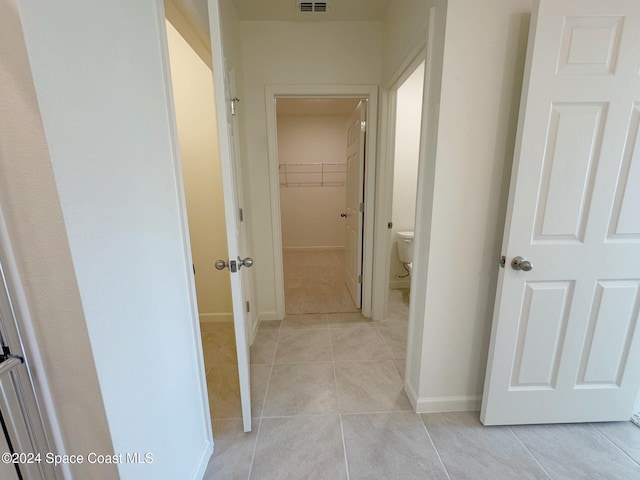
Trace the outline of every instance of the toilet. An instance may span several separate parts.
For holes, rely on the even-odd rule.
[[[412,271],[413,247],[414,231],[399,231],[396,232],[397,242],[397,247],[399,260],[401,261],[409,273],[410,275]]]

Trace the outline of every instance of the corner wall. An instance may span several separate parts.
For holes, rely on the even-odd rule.
[[[490,0],[480,4],[472,0],[450,0],[448,4],[435,169],[433,173],[432,213],[428,253],[427,285],[417,393],[418,411],[467,410],[478,409],[483,386],[507,199],[532,0]]]
[[[213,448],[193,281],[170,90],[164,14],[161,0],[128,1],[68,0],[61,2],[20,1],[20,14],[74,268],[114,453],[140,452],[153,454],[153,464],[124,463],[117,466],[121,479],[201,478]],[[92,399],[80,397],[77,401],[91,404]],[[80,444],[73,453],[86,453]],[[70,332],[61,330],[56,334],[63,337]]]
[[[4,266],[10,271],[9,282],[16,285],[14,292],[21,337],[25,348],[27,361],[45,421],[53,431],[51,446],[53,453],[85,453],[92,451],[113,454],[113,447],[91,347],[59,198],[24,39],[16,0],[0,0],[0,206],[8,231],[10,245],[2,245],[2,250],[11,250]],[[115,465],[93,466],[86,464],[60,466],[66,478],[91,478],[109,480],[118,475]]]

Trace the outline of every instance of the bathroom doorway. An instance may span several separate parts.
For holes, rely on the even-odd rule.
[[[349,120],[361,104],[364,109],[366,102],[357,98],[276,98],[277,151],[284,285],[285,314],[292,315],[360,312],[357,296],[349,288],[349,278],[359,274],[350,275],[348,266],[352,263],[361,269],[362,253],[349,246],[349,220],[360,213],[350,211],[348,199],[359,205],[363,191],[358,192],[357,183],[349,185],[348,151],[349,143]],[[352,234],[362,238],[362,229],[357,222]]]
[[[415,218],[422,107],[425,62],[419,59],[414,64],[398,82],[393,90],[395,125],[393,155],[393,175],[391,219],[392,223],[390,248],[389,283],[386,321],[396,330],[395,335],[406,343],[408,323],[412,263],[412,247]]]

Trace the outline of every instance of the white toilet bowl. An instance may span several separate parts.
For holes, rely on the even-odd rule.
[[[414,231],[400,231],[396,232],[397,242],[397,247],[399,260],[401,261],[410,274],[412,270],[413,247]]]

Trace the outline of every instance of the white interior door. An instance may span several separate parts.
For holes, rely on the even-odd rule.
[[[640,11],[638,0],[540,0],[533,15],[503,251],[507,264],[500,271],[481,419],[485,425],[502,424],[629,420],[640,383],[640,334],[638,327],[640,296]],[[520,271],[511,267],[512,260],[521,255],[534,265],[530,272],[525,262]]]
[[[242,238],[241,224],[239,217],[236,166],[233,133],[233,121],[231,117],[231,100],[233,96],[229,94],[221,32],[218,0],[208,0],[213,64],[213,72],[220,155],[220,160],[229,258],[226,265],[231,272],[230,276],[237,354],[241,402],[244,431],[251,431],[251,414],[249,356],[249,341],[246,321],[244,288],[241,275],[244,253],[240,249]]]
[[[345,278],[349,292],[357,308],[362,308],[362,256],[363,244],[364,176],[366,122],[366,102],[361,100],[347,122],[347,170],[346,193],[347,197],[346,214]]]

